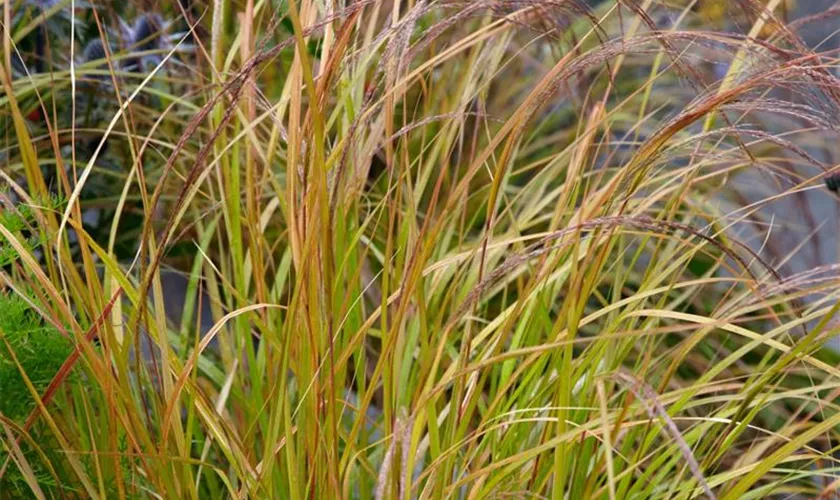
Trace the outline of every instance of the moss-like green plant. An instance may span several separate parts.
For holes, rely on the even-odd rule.
[[[20,204],[14,208],[4,208],[0,203],[0,225],[11,233],[18,236],[20,243],[29,253],[42,246],[44,238],[42,234],[26,234],[34,232],[29,230],[38,226],[34,210],[30,205]],[[8,242],[0,239],[0,268],[18,260],[20,256],[18,251]],[[48,210],[55,211],[61,210],[65,202],[61,195],[53,194],[38,202],[38,205]]]
[[[63,363],[71,353],[73,348],[70,340],[62,335],[53,327],[47,325],[34,314],[29,306],[23,299],[9,293],[0,293],[0,413],[9,418],[22,421],[35,406],[35,402],[23,379],[21,368],[37,390],[41,392],[46,388]],[[10,350],[14,353],[12,357]]]
[[[0,293],[0,414],[21,426],[37,404],[24,379],[24,374],[38,392],[42,394],[73,349],[70,340],[60,334],[54,327],[46,325],[33,311],[31,307],[24,299],[11,293]],[[31,469],[31,473],[43,491],[53,491],[57,487],[67,488],[61,485],[49,471],[41,459],[43,453],[54,455],[50,450],[57,446],[39,425],[30,432],[30,437],[41,447],[40,453],[33,448],[29,439],[21,440],[19,445]],[[27,482],[19,469],[14,468],[0,478],[0,489],[7,495],[18,496],[30,491]],[[6,460],[9,453],[5,449],[0,452],[0,460]]]

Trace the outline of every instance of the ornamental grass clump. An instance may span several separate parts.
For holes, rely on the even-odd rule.
[[[579,0],[158,2],[153,12],[131,3],[65,1],[43,6],[4,3],[6,60],[0,67],[0,181],[9,187],[0,209],[26,214],[26,224],[0,224],[0,248],[13,257],[0,261],[0,291],[43,333],[26,353],[41,362],[10,361],[18,374],[0,382],[29,402],[19,416],[3,405],[0,478],[14,477],[18,496],[98,498],[496,498],[717,498],[832,497],[840,487],[835,445],[839,437],[838,265],[819,257],[832,238],[837,198],[823,183],[837,173],[840,92],[835,51],[806,43],[802,35],[840,10],[794,19],[791,1],[684,2]],[[22,327],[0,321],[0,339],[14,339]]]

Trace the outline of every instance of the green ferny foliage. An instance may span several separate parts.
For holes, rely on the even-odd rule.
[[[0,297],[0,335],[3,339],[0,343],[0,414],[17,421],[22,421],[35,406],[35,402],[23,379],[21,368],[39,393],[46,388],[63,363],[71,353],[73,348],[70,340],[63,336],[53,327],[45,325],[33,312],[29,305],[21,298],[4,292]],[[15,354],[11,356],[10,350]]]
[[[37,227],[37,220],[32,207],[21,203],[13,209],[0,207],[0,225],[10,232],[18,237],[20,242],[27,251],[31,252],[41,246],[45,235],[41,234],[32,234],[27,237],[25,233],[32,227]],[[20,256],[15,248],[2,238],[0,238],[0,267],[6,266],[18,260]],[[38,202],[39,206],[51,211],[60,211],[65,204],[65,200],[61,196],[54,195]]]

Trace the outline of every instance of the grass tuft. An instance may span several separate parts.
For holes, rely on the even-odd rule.
[[[151,10],[130,2],[4,2],[0,109],[0,497],[141,498],[543,498],[831,498],[840,487],[835,438],[839,438],[838,267],[823,255],[832,227],[840,106],[836,50],[804,41],[809,28],[840,16],[838,9],[793,20],[793,1],[372,0],[243,2],[160,2]]]

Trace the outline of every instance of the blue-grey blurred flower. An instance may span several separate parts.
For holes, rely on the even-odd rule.
[[[138,17],[135,21],[131,35],[131,41],[136,51],[147,51],[157,49],[161,47],[162,35],[167,29],[169,23],[165,23],[161,16],[154,14],[148,14]]]
[[[168,33],[174,22],[168,21],[158,14],[154,13],[146,13],[138,16],[131,25],[121,20],[123,35],[129,50],[133,53],[139,53],[137,57],[128,58],[123,66],[124,71],[135,72],[146,72],[161,62],[166,52],[175,49],[174,41],[180,40],[184,33]],[[190,50],[191,46],[182,44],[177,48],[181,52]]]
[[[42,8],[43,10],[47,10],[58,4],[64,0],[26,0],[24,3],[28,5]]]
[[[103,70],[108,70],[108,65],[106,60],[107,54],[105,46],[100,38],[94,38],[85,45],[82,56],[82,63],[85,64],[95,62],[100,62],[100,64],[92,65],[88,65],[89,68],[100,71]],[[107,75],[98,74],[89,76],[92,78],[97,79],[106,79]]]
[[[166,47],[164,35],[169,26],[159,14],[143,14],[136,18],[133,24],[129,25],[123,21],[123,30],[129,50],[133,53],[157,51]],[[142,72],[149,66],[153,66],[159,63],[162,57],[158,52],[149,54],[142,54],[137,57],[130,58],[125,61],[124,70],[131,72]]]
[[[90,62],[106,58],[106,53],[104,45],[101,40],[97,38],[92,40],[85,46],[83,54],[84,62]]]

